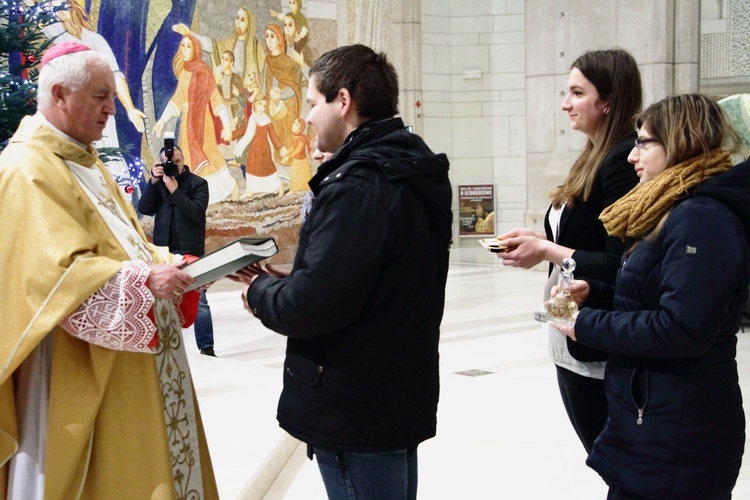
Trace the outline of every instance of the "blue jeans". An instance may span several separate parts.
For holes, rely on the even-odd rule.
[[[214,344],[212,318],[210,308],[208,304],[205,290],[200,293],[198,310],[194,325],[194,331],[198,349],[213,348]]]
[[[384,453],[366,453],[334,452],[313,448],[329,500],[379,500],[383,499],[396,500],[416,500],[417,486],[417,448],[407,449]]]

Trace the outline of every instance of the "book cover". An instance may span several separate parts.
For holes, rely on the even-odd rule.
[[[241,238],[229,244],[212,252],[181,268],[196,280],[186,291],[192,290],[222,278],[252,264],[274,255],[279,251],[273,238]]]

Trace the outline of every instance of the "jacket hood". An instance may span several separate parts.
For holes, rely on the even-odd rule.
[[[322,185],[346,174],[351,168],[372,168],[380,170],[390,181],[408,184],[426,203],[432,214],[451,215],[452,192],[448,175],[449,163],[446,154],[434,154],[419,135],[408,132],[400,118],[385,118],[364,123],[351,133],[344,144],[328,161],[324,163],[310,184],[316,194]]]
[[[695,195],[701,195],[710,197],[718,200],[730,207],[741,221],[748,235],[750,235],[750,159],[738,164],[726,172],[707,181],[696,189]]]

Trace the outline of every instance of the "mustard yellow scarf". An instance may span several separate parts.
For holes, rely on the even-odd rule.
[[[729,170],[732,166],[729,153],[717,149],[711,152],[708,159],[700,155],[667,169],[649,182],[635,186],[630,192],[602,211],[599,218],[603,223],[608,234],[624,239],[629,238],[640,239],[650,232],[673,205],[687,196],[692,188],[703,181]]]

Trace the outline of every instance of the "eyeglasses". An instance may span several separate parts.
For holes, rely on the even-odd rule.
[[[639,152],[645,150],[645,144],[659,142],[655,139],[651,138],[644,138],[638,137],[634,142],[635,148],[637,148]]]

